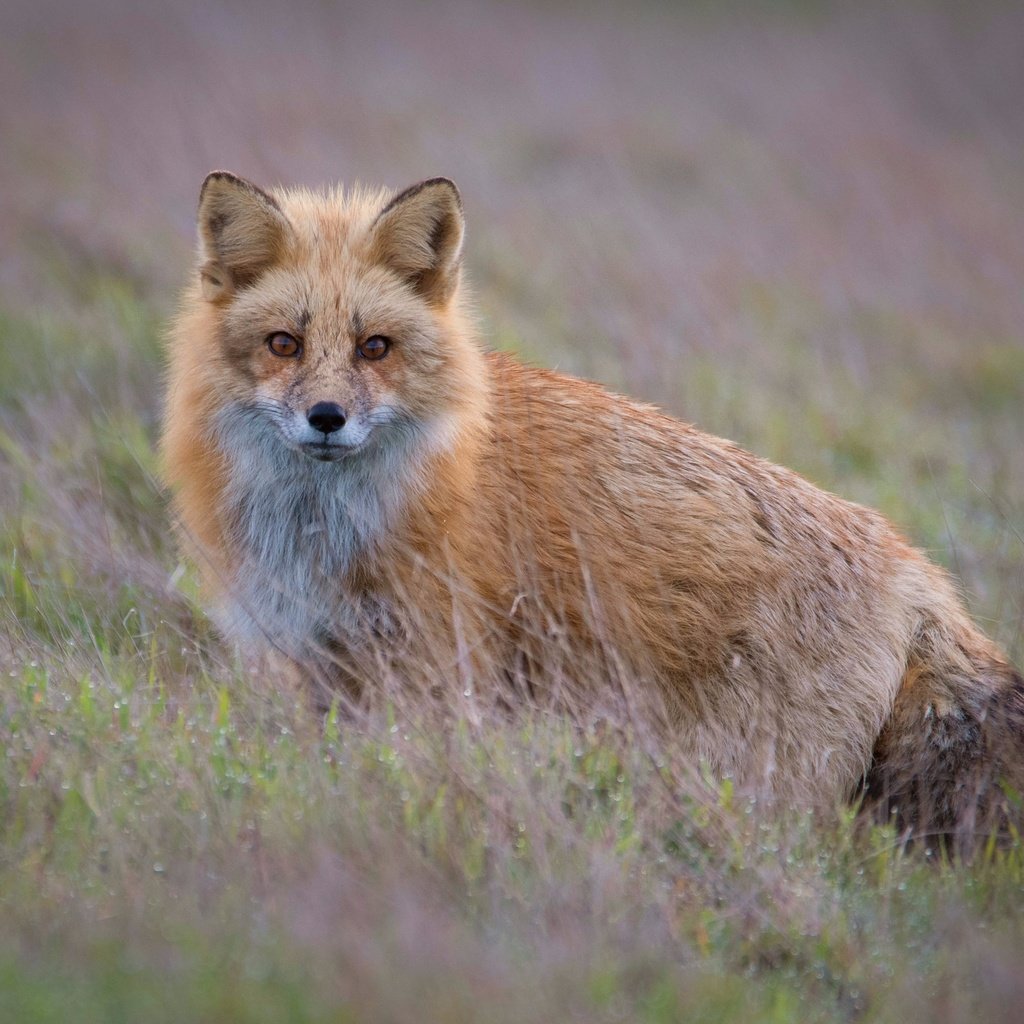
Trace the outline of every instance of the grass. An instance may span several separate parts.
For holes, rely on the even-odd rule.
[[[248,676],[212,630],[170,538],[154,448],[160,405],[160,333],[187,264],[195,186],[210,166],[226,164],[259,180],[381,179],[395,185],[444,171],[461,181],[470,219],[469,266],[489,338],[531,360],[598,377],[803,472],[824,487],[881,509],[961,579],[974,615],[1024,662],[1024,393],[1021,123],[1014,52],[1020,13],[994,3],[969,22],[923,4],[898,17],[869,7],[856,17],[828,4],[747,20],[740,4],[688,14],[654,5],[635,26],[599,10],[480,6],[474,20],[395,6],[364,15],[312,4],[266,24],[187,3],[154,22],[105,0],[77,9],[11,8],[0,80],[28,84],[23,105],[5,99],[0,265],[0,855],[0,1019],[22,1022],[801,1021],[1015,1021],[1024,996],[1024,851],[1018,842],[955,865],[839,808],[831,819],[761,812],[619,721],[495,717],[474,721],[394,700],[360,721],[316,713],[282,680]],[[287,88],[264,73],[272,54],[286,53]],[[367,68],[392,70],[385,91]]]

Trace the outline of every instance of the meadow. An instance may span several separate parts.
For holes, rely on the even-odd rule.
[[[0,1003],[0,1021],[23,1022],[709,1022],[1018,1022],[1024,1005],[1024,851],[1019,840],[955,864],[927,841],[909,849],[891,826],[865,827],[847,807],[828,819],[756,809],[623,719],[531,713],[470,719],[390,698],[362,718],[320,713],[278,679],[249,675],[206,618],[193,574],[173,544],[155,445],[160,416],[163,330],[189,269],[198,184],[216,166],[269,185],[362,180],[399,187],[441,173],[459,182],[468,218],[467,270],[487,343],[645,399],[885,513],[960,580],[974,617],[1024,664],[1024,9],[1017,4],[727,3],[616,5],[442,2],[130,5],[119,0],[9,0],[0,16]]]

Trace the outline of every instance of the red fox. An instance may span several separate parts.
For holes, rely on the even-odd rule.
[[[1024,680],[971,621],[946,574],[905,542],[882,516],[818,489],[799,476],[646,406],[569,376],[527,366],[479,345],[460,281],[464,222],[460,193],[449,179],[432,178],[396,194],[380,190],[268,190],[219,170],[207,176],[200,195],[198,266],[169,339],[169,380],[162,452],[182,537],[203,573],[222,632],[248,651],[273,653],[339,685],[369,684],[378,661],[403,662],[405,676],[449,680],[469,691],[492,673],[528,701],[550,692],[585,694],[616,681],[657,696],[675,741],[712,770],[776,797],[815,805],[867,793],[911,825],[967,834],[1005,810],[1024,752]]]

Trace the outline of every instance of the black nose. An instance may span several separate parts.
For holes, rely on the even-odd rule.
[[[335,403],[329,402],[318,402],[307,411],[307,419],[311,426],[326,435],[337,431],[345,425],[346,419],[345,413],[341,407]]]

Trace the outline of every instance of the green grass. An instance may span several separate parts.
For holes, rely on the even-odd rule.
[[[984,927],[995,956],[1012,957],[1024,864],[1020,847],[986,853],[971,868],[943,866],[904,852],[888,828],[858,833],[851,821],[761,820],[722,786],[699,799],[684,797],[670,758],[659,766],[627,735],[551,722],[438,725],[391,715],[366,727],[312,718],[302,705],[226,671],[170,678],[161,646],[181,639],[160,628],[148,652],[100,657],[92,677],[28,662],[9,683],[2,726],[6,756],[0,787],[5,823],[0,871],[6,929],[0,940],[0,1020],[413,1020],[543,1019],[636,1020],[894,1020],[907,1011],[905,986],[913,979],[916,1019],[927,1020],[928,998],[968,970],[975,947],[958,963],[960,936]],[[965,977],[962,1005],[990,1013],[994,995]]]
[[[984,851],[972,866],[944,864],[937,851],[906,851],[889,828],[865,829],[849,811],[817,823],[796,815],[767,819],[734,799],[729,784],[695,786],[672,750],[654,750],[627,729],[546,719],[467,721],[394,705],[363,722],[314,715],[300,695],[232,667],[179,573],[155,476],[150,391],[140,387],[122,402],[99,364],[89,365],[87,348],[70,394],[64,378],[23,377],[2,418],[3,560],[0,566],[0,639],[5,638],[0,835],[0,1018],[20,1021],[705,1020],[803,1021],[997,1019],[1007,993],[984,979],[1012,969],[1020,944],[1024,855],[1020,846]],[[1013,603],[1022,545],[996,507],[1018,494],[984,492],[949,445],[947,397],[916,408],[893,400],[913,387],[914,369],[889,374],[886,394],[862,392],[834,366],[816,365],[794,328],[781,329],[761,311],[764,335],[780,331],[771,373],[754,376],[710,358],[692,360],[680,392],[702,420],[798,467],[825,485],[899,513],[916,540],[968,565],[990,584],[979,604],[994,618]],[[89,322],[103,322],[127,363],[117,370],[125,381],[154,381],[155,313],[106,284],[83,298]],[[978,373],[982,410],[968,418],[972,393],[957,398],[964,421],[954,435],[964,454],[995,444],[1004,410],[987,393],[1007,388],[1005,375]],[[70,317],[44,331],[47,346],[78,352],[78,323]],[[78,426],[71,433],[22,412],[51,402],[66,408]]]

